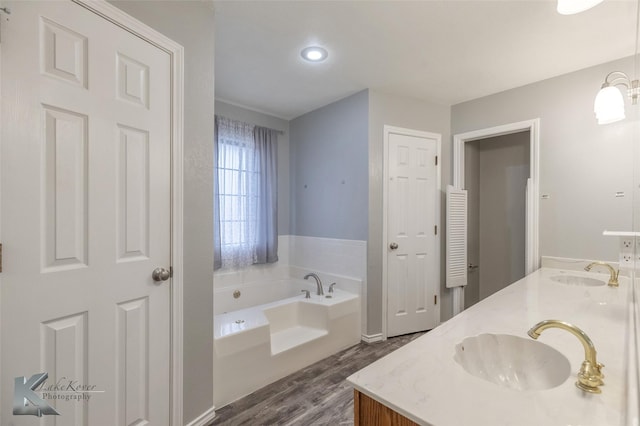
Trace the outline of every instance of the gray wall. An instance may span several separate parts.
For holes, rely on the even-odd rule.
[[[483,299],[525,276],[526,202],[526,186],[529,175],[530,154],[529,132],[522,132],[473,142],[479,146],[479,250],[479,298]]]
[[[469,264],[480,265],[480,160],[478,143],[474,142],[469,142],[465,144],[465,178],[464,187],[467,191],[468,200],[467,221],[468,226],[467,231],[467,259]],[[464,295],[465,309],[476,303],[480,300],[480,271],[476,269],[468,272],[467,280],[467,284],[464,288]]]
[[[365,90],[296,118],[290,122],[290,133],[291,147],[290,151],[291,231],[293,235],[355,240],[367,240],[368,136],[368,115],[369,93]]]
[[[387,125],[442,134],[442,156],[441,160],[442,188],[445,189],[450,180],[451,149],[450,134],[450,107],[410,98],[386,94],[369,89],[369,225],[369,236],[367,246],[367,335],[382,333],[382,272],[383,252],[382,242],[383,196],[383,128]],[[450,296],[442,284],[441,318],[450,318],[452,309]],[[441,195],[441,223],[439,229],[444,230],[444,191]],[[441,255],[441,284],[444,283],[444,255]],[[443,232],[441,238],[441,253],[445,253],[444,249],[445,237]]]
[[[213,286],[213,227],[213,155],[212,144],[214,129],[214,24],[213,11],[205,1],[155,1],[112,1],[116,6],[184,46],[185,50],[184,181],[184,411],[184,423],[189,422],[213,406],[213,374],[212,370],[213,350]]]
[[[608,260],[617,260],[617,239],[602,236],[602,230],[623,230],[632,228],[633,152],[633,120],[628,120],[604,126],[598,126],[593,113],[594,98],[606,75],[612,70],[622,70],[633,76],[632,57],[619,60],[453,106],[452,111],[452,134],[460,133],[540,117],[540,194],[550,198],[540,200],[540,255],[547,256]],[[615,198],[616,190],[625,192],[625,198]]]
[[[525,192],[527,179],[529,175],[529,131],[484,139],[465,143],[465,178],[464,187],[468,192],[468,263],[479,265],[479,269],[469,271],[465,293],[465,307],[469,307],[488,296],[523,277],[525,272],[526,202]]]
[[[290,229],[289,225],[290,221],[289,212],[290,207],[289,198],[289,152],[290,148],[289,133],[289,121],[276,117],[230,104],[220,101],[215,101],[215,113],[226,117],[232,119],[249,123],[260,126],[282,131],[283,134],[278,135],[278,177],[277,181],[278,187],[278,235],[289,235]]]

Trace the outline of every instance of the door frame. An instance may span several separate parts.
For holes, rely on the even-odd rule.
[[[389,179],[389,167],[388,160],[389,138],[390,133],[423,138],[436,139],[436,153],[438,160],[436,167],[436,187],[435,214],[434,218],[439,230],[435,236],[436,240],[435,267],[436,294],[440,300],[441,254],[441,236],[442,232],[441,221],[441,200],[442,196],[441,177],[441,166],[442,162],[441,149],[441,143],[442,135],[435,133],[386,125],[383,126],[383,201],[382,254],[383,258],[382,267],[382,340],[387,340],[388,330],[388,312],[387,305],[388,297],[387,262],[388,248],[387,227],[388,183]],[[440,309],[441,303],[436,303],[435,307],[436,327],[440,322]]]
[[[458,134],[453,136],[453,186],[457,189],[464,189],[465,153],[465,143],[493,137],[528,131],[530,136],[530,174],[526,206],[526,221],[525,274],[529,274],[536,270],[540,267],[539,243],[539,150],[540,118],[528,120],[501,125]],[[453,306],[453,315],[456,315],[464,310],[464,287],[454,287],[452,300]]]
[[[170,352],[170,421],[173,426],[183,425],[183,203],[183,132],[184,110],[184,50],[182,46],[104,0],[69,0],[72,2],[94,13],[167,53],[170,57],[171,71],[171,97],[170,101],[171,113],[170,125],[171,129],[171,160],[170,197],[171,203],[170,222],[171,266],[173,270],[170,294]],[[2,278],[0,273],[0,287]]]

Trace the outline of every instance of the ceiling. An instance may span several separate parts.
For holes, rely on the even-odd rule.
[[[214,1],[215,16],[215,98],[286,119],[290,119],[367,88],[447,105],[451,105],[624,57],[631,56],[635,48],[636,2],[608,0],[592,9],[577,15],[561,16],[555,10],[555,1],[524,1],[518,0],[476,1],[316,1],[299,0],[295,1]],[[322,63],[307,63],[300,56],[300,50],[309,45],[319,45],[329,50],[329,59]],[[594,96],[599,88],[593,86]]]

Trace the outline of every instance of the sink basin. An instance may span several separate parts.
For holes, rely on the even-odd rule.
[[[558,275],[550,277],[551,280],[556,282],[570,285],[583,286],[602,286],[606,284],[605,281],[588,277],[579,276],[573,275]]]
[[[468,373],[474,376],[503,387],[519,391],[551,389],[562,384],[571,374],[569,361],[564,355],[546,344],[529,339],[511,335],[499,334],[482,334],[474,337],[468,337],[456,345],[454,359]]]

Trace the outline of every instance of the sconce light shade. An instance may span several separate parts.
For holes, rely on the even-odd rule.
[[[624,99],[622,94],[618,88],[611,86],[606,86],[599,91],[594,102],[594,111],[599,124],[607,124],[622,120],[625,118]]]
[[[597,5],[604,0],[558,0],[557,7],[557,13],[564,15],[570,15],[579,13],[589,9]]]

